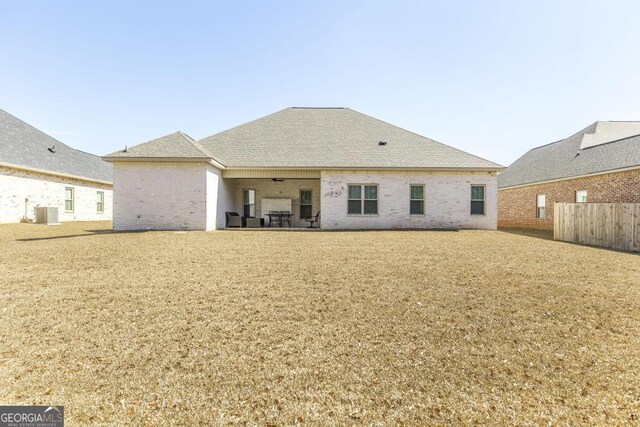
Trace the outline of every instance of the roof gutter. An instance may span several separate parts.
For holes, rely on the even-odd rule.
[[[364,167],[342,166],[337,167],[333,166],[315,167],[277,167],[262,166],[258,167],[226,167],[226,170],[318,170],[322,171],[341,170],[379,170],[402,171],[456,171],[454,172],[466,171],[497,172],[506,169],[505,167],[470,168],[464,167],[457,168],[447,167]]]
[[[501,166],[493,167],[472,168],[466,167],[453,168],[451,167],[366,167],[344,166],[315,166],[311,167],[305,166],[289,166],[283,167],[261,166],[244,166],[240,167],[234,166],[226,166],[214,159],[209,157],[112,157],[106,156],[101,158],[105,161],[113,163],[118,162],[199,162],[208,163],[222,170],[322,170],[370,170],[419,171],[465,171],[498,172],[507,168]]]
[[[112,181],[108,181],[92,178],[76,175],[53,171],[35,168],[19,165],[8,163],[0,162],[0,167],[4,167],[38,173],[54,176],[56,176],[84,181],[97,183],[109,185],[113,185]]]
[[[121,157],[117,156],[113,157],[106,156],[101,159],[109,163],[125,162],[172,162],[195,163],[208,163],[222,170],[227,169],[224,165],[212,158],[208,157]]]

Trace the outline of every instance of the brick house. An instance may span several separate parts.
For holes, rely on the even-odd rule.
[[[35,219],[35,207],[57,207],[59,221],[72,221],[111,220],[112,208],[112,166],[102,160],[97,156],[74,149],[6,112],[0,109],[0,223],[17,223],[24,219],[31,220]]]
[[[226,213],[232,212],[244,217],[243,223],[253,226],[268,225],[272,211],[291,213],[291,226],[305,227],[305,220],[320,211],[320,229],[459,228],[495,229],[497,222],[497,172],[503,168],[499,165],[347,108],[288,108],[278,112],[198,141],[178,132],[102,157],[114,165],[114,230],[163,229],[213,230],[227,227]]]
[[[554,202],[631,203],[640,203],[640,122],[598,121],[568,138],[530,150],[498,175],[498,226],[553,230]]]

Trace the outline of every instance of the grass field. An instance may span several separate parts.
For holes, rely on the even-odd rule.
[[[388,231],[372,232],[298,232],[258,231],[110,233],[107,223],[80,223],[49,226],[24,224],[0,225],[0,404],[64,404],[68,424],[199,425],[209,424],[306,425],[473,424],[636,424],[640,420],[640,256],[501,232],[473,231],[449,232]]]

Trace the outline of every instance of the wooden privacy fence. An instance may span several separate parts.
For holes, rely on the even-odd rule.
[[[554,203],[554,239],[564,241],[630,251],[640,251],[640,203]]]

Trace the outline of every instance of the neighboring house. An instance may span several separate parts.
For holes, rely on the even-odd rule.
[[[566,139],[532,149],[498,175],[498,225],[506,227],[553,229],[554,202],[633,203],[640,203],[640,122],[599,121]]]
[[[25,219],[34,220],[36,207],[57,207],[59,221],[88,220],[110,220],[112,216],[112,166],[93,155],[73,149],[0,109],[0,223],[15,223]]]
[[[320,224],[322,229],[462,228],[495,229],[497,220],[496,201],[496,175],[502,166],[440,143],[347,108],[289,108],[198,141],[178,132],[108,155],[103,159],[114,164],[114,230],[170,229],[211,230],[226,227],[225,212],[236,212],[243,216],[265,219],[270,210],[293,212],[293,226],[305,226],[304,218],[321,211]]]

